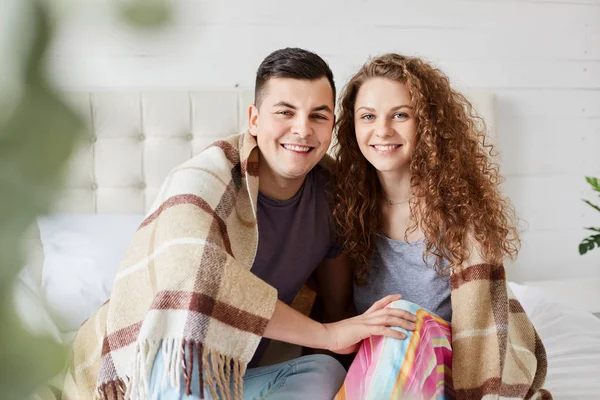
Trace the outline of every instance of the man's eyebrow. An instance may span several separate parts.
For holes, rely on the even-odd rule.
[[[311,110],[311,112],[325,111],[333,114],[332,110],[328,105],[324,104],[316,107]],[[297,111],[297,107],[291,104],[284,101],[281,101],[273,105],[273,107],[284,107],[289,108]]]
[[[273,105],[273,107],[278,107],[280,106],[290,108],[295,110],[298,108],[291,104],[283,101],[281,101]]]
[[[316,107],[312,109],[313,112],[318,111],[325,111],[333,114],[333,112],[329,106],[327,105],[323,105]]]

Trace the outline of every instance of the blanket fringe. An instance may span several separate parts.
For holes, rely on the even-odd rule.
[[[97,399],[102,400],[124,400],[126,392],[126,386],[124,381],[120,379],[116,380],[105,383],[102,387],[98,388],[97,393]]]
[[[162,387],[169,385],[179,390],[183,387],[186,395],[192,395],[192,381],[193,373],[197,370],[199,374],[200,399],[205,399],[204,393],[206,388],[213,399],[234,400],[243,400],[243,376],[245,372],[245,364],[238,359],[226,356],[213,349],[207,348],[201,343],[183,339],[165,339],[161,341],[148,341],[137,344],[130,377],[127,382],[121,379],[107,382],[97,388],[96,400],[128,400],[149,399],[149,383],[155,358],[160,348],[164,362],[164,374],[162,378]],[[198,363],[194,359],[195,354],[198,358]]]

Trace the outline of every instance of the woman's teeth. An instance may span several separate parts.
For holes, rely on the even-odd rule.
[[[392,150],[400,146],[401,145],[373,145],[377,150],[382,151],[387,151]]]

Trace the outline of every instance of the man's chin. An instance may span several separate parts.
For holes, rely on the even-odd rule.
[[[309,167],[308,165],[307,167],[303,168],[295,168],[284,170],[281,171],[281,175],[285,177],[290,180],[296,180],[305,178],[312,169],[314,166]]]
[[[284,175],[283,176],[288,180],[298,180],[303,179],[309,174],[307,173],[311,170],[305,172],[299,173],[301,172],[289,172]]]

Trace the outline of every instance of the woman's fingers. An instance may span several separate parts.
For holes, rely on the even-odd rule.
[[[390,303],[399,300],[403,297],[399,294],[392,294],[394,295],[389,295],[375,302],[363,315],[368,314],[374,311],[382,309]]]
[[[399,339],[401,340],[406,338],[406,334],[388,327],[378,326],[374,326],[372,330],[371,331],[371,335],[376,336],[384,336]]]

